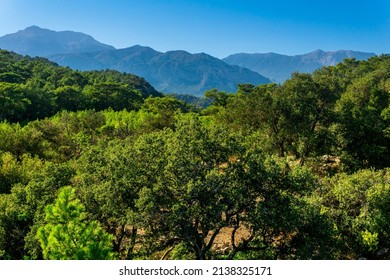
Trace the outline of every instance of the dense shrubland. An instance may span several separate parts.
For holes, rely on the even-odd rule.
[[[237,93],[233,94],[212,90],[205,93],[209,107],[202,110],[170,96],[163,97],[140,78],[112,71],[80,72],[58,66],[42,59],[33,59],[2,51],[0,67],[0,259],[259,259],[324,259],[389,258],[390,237],[390,56],[381,56],[360,62],[350,59],[336,66],[321,69],[311,74],[295,74],[282,85],[240,85]]]

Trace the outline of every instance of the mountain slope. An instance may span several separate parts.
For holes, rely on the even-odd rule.
[[[231,55],[223,59],[223,61],[229,64],[242,66],[257,72],[269,78],[274,82],[281,83],[288,79],[293,72],[311,72],[321,67],[335,65],[347,58],[351,58],[353,57],[359,60],[364,60],[375,55],[374,53],[368,53],[352,51],[340,51],[326,52],[321,50],[317,50],[313,52],[301,55],[290,56],[273,53],[268,53],[262,54],[258,53],[252,54],[247,54],[243,53]]]
[[[58,32],[46,29],[43,29],[36,26],[32,26],[12,34],[10,34],[0,37],[0,48],[15,52],[23,55],[36,56],[41,56],[46,57],[50,55],[64,53],[78,53],[109,50],[115,49],[114,47],[100,43],[90,36],[79,32],[65,31]]]
[[[171,51],[164,53],[159,52],[147,47],[138,46],[138,45],[125,49],[104,51],[100,52],[77,54],[65,54],[49,56],[49,59],[56,62],[61,65],[81,70],[104,69],[112,69],[124,72],[133,73],[146,79],[158,90],[167,93],[175,93],[201,95],[207,90],[214,88],[234,93],[237,89],[237,84],[245,83],[258,84],[269,83],[270,80],[253,71],[237,66],[230,65],[214,57],[203,53],[197,54],[193,54],[183,51]]]
[[[82,33],[67,31],[58,32],[40,28],[36,26],[32,26],[16,33],[0,37],[0,48],[26,55],[35,56],[43,56],[63,66],[68,66],[74,69],[83,70],[97,70],[110,69],[134,74],[142,77],[149,81],[157,90],[167,93],[172,93],[202,95],[207,90],[215,88],[234,93],[237,89],[237,84],[248,83],[254,84],[269,83],[270,80],[253,71],[236,66],[232,66],[218,59],[206,54],[192,54],[182,51],[174,51],[162,53],[147,47],[137,46],[118,50],[113,47],[100,43],[88,35]]]
[[[73,111],[94,110],[99,111],[111,108],[117,111],[125,109],[129,111],[140,109],[145,99],[150,96],[159,97],[163,95],[158,92],[144,79],[134,75],[121,73],[113,70],[82,72],[59,66],[45,58],[24,56],[0,49],[0,122],[6,120],[12,122],[24,122],[49,117],[61,111]]]

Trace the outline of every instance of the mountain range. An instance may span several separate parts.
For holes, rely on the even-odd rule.
[[[154,86],[158,90],[165,93],[177,93],[201,95],[207,90],[214,88],[230,92],[235,92],[237,88],[237,84],[244,83],[261,84],[268,83],[271,81],[255,72],[239,66],[234,65],[230,65],[216,58],[204,53],[197,54],[193,54],[183,51],[170,51],[165,53],[159,52],[147,47],[137,45],[132,47],[118,50],[109,50],[97,52],[74,54],[61,54],[48,56],[49,59],[61,65],[81,70],[89,70],[114,69],[119,71],[133,73],[144,78]]]
[[[191,94],[200,96],[206,91],[214,88],[234,93],[237,89],[237,84],[244,83],[258,84],[269,83],[269,79],[264,77],[258,73],[242,67],[228,64],[205,53],[193,54],[183,51],[170,51],[165,53],[159,52],[148,47],[136,46],[123,49],[116,49],[111,46],[100,43],[88,35],[78,32],[66,31],[58,32],[33,26],[17,32],[0,37],[0,48],[16,52],[25,55],[46,57],[62,66],[67,66],[79,70],[96,70],[111,69],[134,74],[144,78],[154,86],[158,91],[167,93]]]
[[[268,53],[260,54],[262,53],[249,54],[243,53],[230,55],[222,60],[229,64],[242,66],[257,72],[267,77],[272,81],[278,83],[282,83],[290,77],[292,72],[299,72],[310,73],[319,68],[326,66],[333,66],[341,62],[346,58],[355,58],[358,60],[365,60],[375,55],[374,53],[368,53],[348,50],[330,51],[317,50],[306,54],[291,56],[283,55],[275,53]]]
[[[238,84],[248,83],[257,85],[271,82],[281,83],[290,77],[292,72],[311,72],[323,66],[335,65],[346,58],[366,59],[376,54],[350,51],[343,51],[327,52],[319,50],[303,55],[290,56],[273,53],[263,54],[247,54],[243,53],[230,55],[222,60],[204,53],[192,54],[185,51],[176,51],[160,52],[148,47],[136,45],[128,48],[120,49],[99,42],[89,35],[80,32],[66,31],[59,32],[41,28],[36,26],[32,26],[18,32],[0,37],[0,48],[16,52],[24,55],[45,57],[63,66],[67,66],[79,70],[96,70],[111,69],[134,74],[144,78],[160,92],[168,93],[189,94],[200,96],[207,90],[215,88],[229,92],[236,92]]]

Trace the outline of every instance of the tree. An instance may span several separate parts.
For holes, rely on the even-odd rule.
[[[343,157],[348,164],[352,169],[370,167],[387,167],[390,163],[390,140],[386,130],[390,125],[390,119],[387,118],[386,111],[390,104],[389,92],[384,85],[386,80],[388,81],[390,77],[383,77],[382,73],[374,72],[358,79],[355,79],[338,101],[336,107],[338,116],[337,133],[338,133],[340,146],[343,152]]]
[[[54,204],[51,204],[46,207],[45,225],[38,229],[37,237],[42,247],[44,258],[57,260],[64,259],[75,259],[79,260],[86,259],[94,260],[101,259],[105,260],[114,258],[116,256],[111,252],[112,246],[112,236],[106,233],[96,221],[87,221],[87,214],[84,210],[84,206],[80,202],[75,196],[75,191],[70,187],[66,187],[61,190],[57,199]]]
[[[159,134],[163,136],[162,152],[158,155],[165,162],[155,174],[153,183],[142,188],[136,203],[138,209],[139,223],[145,230],[146,240],[145,244],[151,252],[166,250],[167,247],[178,246],[188,248],[190,255],[197,259],[207,259],[211,257],[211,248],[216,237],[221,229],[227,224],[223,214],[225,206],[222,202],[225,193],[221,165],[228,161],[228,151],[224,148],[222,139],[226,141],[226,134],[221,131],[215,133],[219,138],[213,137],[211,132],[200,124],[199,115],[192,114],[188,115],[179,115],[176,124],[174,131],[168,130]],[[152,166],[156,166],[157,161],[153,150],[146,146],[144,158],[155,162]]]
[[[31,102],[26,96],[25,92],[27,88],[23,85],[12,83],[0,82],[0,121],[7,119],[12,122],[20,121],[24,119],[26,114],[27,108]]]
[[[228,207],[229,224],[232,228],[231,241],[232,248],[226,258],[251,259],[325,259],[334,256],[333,243],[332,225],[327,217],[320,213],[320,208],[306,199],[307,195],[318,186],[316,179],[309,170],[299,167],[292,170],[285,161],[265,156],[258,148],[249,148],[225,169],[228,194],[225,197],[229,199],[224,202]],[[246,230],[248,235],[239,237],[239,230]]]
[[[247,135],[259,132],[261,135],[264,148],[271,151],[271,153],[276,153],[280,156],[285,156],[287,150],[287,146],[291,141],[291,126],[287,125],[290,113],[290,109],[283,94],[282,87],[275,84],[261,85],[256,87],[244,86],[240,86],[240,92],[228,99],[225,110],[221,110],[215,119],[231,128],[232,131],[240,131]]]
[[[48,162],[44,162],[36,158],[32,158],[25,154],[21,162],[13,161],[11,157],[5,153],[3,159],[9,161],[6,165],[8,170],[7,173],[17,171],[18,177],[13,179],[10,183],[11,191],[10,193],[0,195],[0,226],[4,231],[0,230],[0,250],[4,250],[4,258],[11,259],[17,259],[30,258],[37,259],[42,258],[42,253],[38,242],[34,237],[38,227],[43,224],[44,216],[44,209],[47,204],[54,202],[56,193],[60,186],[65,186],[71,184],[70,180],[74,173],[73,169],[63,164],[59,165]]]
[[[106,147],[94,146],[84,152],[77,162],[78,178],[76,185],[79,192],[80,198],[93,219],[99,221],[106,231],[113,235],[114,252],[117,252],[121,259],[133,258],[133,250],[137,233],[137,228],[132,220],[129,216],[135,212],[134,201],[138,196],[139,189],[147,184],[152,183],[153,177],[151,176],[146,177],[144,172],[152,172],[156,177],[155,166],[149,165],[145,169],[141,166],[146,163],[136,149],[136,145],[132,139],[128,139],[125,141],[113,141]],[[153,157],[158,160],[158,156]]]
[[[138,109],[142,103],[143,99],[140,91],[134,89],[128,85],[124,84],[108,82],[102,83],[97,83],[90,85],[85,86],[82,92],[86,99],[87,108],[89,109],[102,110],[110,108],[117,110],[127,109],[128,110]]]
[[[321,196],[323,199],[323,211],[329,213],[335,223],[338,232],[339,238],[342,242],[340,249],[342,252],[341,258],[358,258],[363,256],[367,258],[375,258],[379,257],[375,253],[390,246],[390,224],[389,220],[390,210],[390,169],[385,169],[376,171],[372,170],[361,170],[351,175],[343,173],[339,174],[328,180],[323,180],[326,182]]]
[[[221,91],[219,91],[216,89],[211,89],[213,90],[209,90],[204,93],[205,97],[206,98],[212,102],[212,105],[217,106],[226,106],[228,99],[229,95],[225,92]]]
[[[73,111],[82,110],[86,109],[85,95],[82,95],[81,91],[78,87],[74,86],[64,86],[56,89],[54,92],[56,96],[56,104],[58,108],[56,109],[60,110],[64,110]]]
[[[332,112],[336,99],[335,92],[331,91],[325,86],[317,82],[313,78],[311,74],[304,74],[294,73],[291,78],[282,85],[282,100],[286,107],[283,116],[286,121],[285,128],[289,136],[288,147],[289,152],[293,154],[300,160],[300,164],[303,165],[306,158],[314,151],[320,154],[325,152],[326,153],[328,149],[324,147],[329,134],[328,127],[332,120]]]
[[[152,130],[157,129],[162,129],[166,127],[173,128],[174,124],[174,118],[176,112],[189,112],[191,108],[188,104],[171,96],[167,96],[163,97],[150,97],[145,99],[144,103],[142,107],[145,111],[153,114],[155,118],[150,118],[148,124]]]

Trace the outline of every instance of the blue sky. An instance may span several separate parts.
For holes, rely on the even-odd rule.
[[[34,25],[58,31],[67,30],[77,31],[89,34],[99,41],[120,48],[128,47],[137,44],[148,46],[160,51],[183,49],[192,53],[205,52],[220,58],[237,52],[256,53],[275,52],[289,55],[306,53],[316,49],[331,50],[347,49],[380,53],[390,53],[390,0],[377,0],[363,1],[359,0],[295,1],[210,0],[206,1],[184,0],[60,0],[0,0],[0,36]]]

